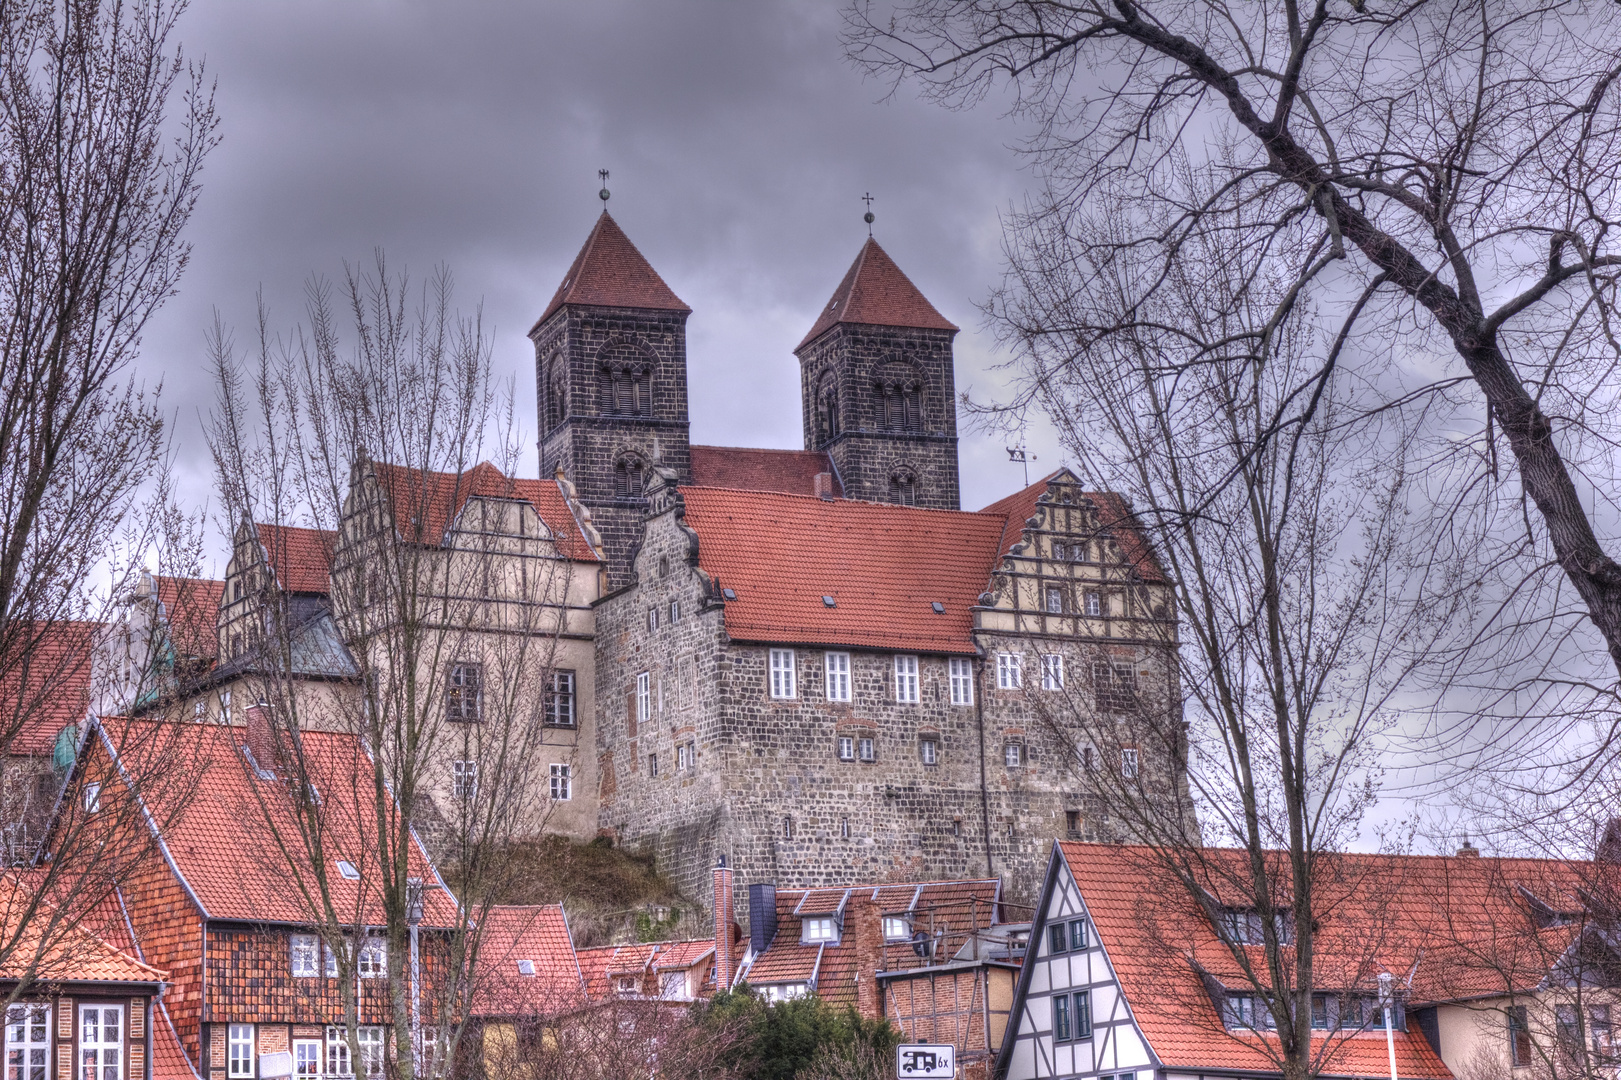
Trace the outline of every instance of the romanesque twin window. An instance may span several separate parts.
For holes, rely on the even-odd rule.
[[[642,494],[643,487],[641,462],[633,458],[626,458],[618,462],[615,467],[615,495],[620,498],[636,498]]]
[[[651,369],[647,367],[623,367],[615,365],[598,368],[599,411],[603,415],[651,417]]]
[[[921,411],[921,386],[915,382],[899,382],[885,381],[876,386],[879,425],[883,430],[917,432],[923,431]]]
[[[916,480],[911,474],[902,472],[890,477],[890,501],[896,505],[911,506],[916,506]]]

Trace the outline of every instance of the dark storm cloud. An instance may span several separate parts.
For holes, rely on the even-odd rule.
[[[419,279],[440,262],[454,269],[463,305],[483,301],[499,371],[516,378],[525,429],[534,432],[532,355],[523,334],[551,294],[598,212],[596,169],[610,168],[614,216],[694,313],[688,326],[693,441],[736,445],[797,446],[800,441],[797,365],[791,353],[865,237],[859,195],[873,191],[879,240],[943,313],[964,328],[957,351],[959,386],[990,387],[990,342],[975,308],[1000,272],[998,212],[1019,199],[1029,179],[1010,148],[1019,132],[991,106],[954,114],[864,81],[841,57],[836,3],[678,2],[342,3],[200,0],[182,23],[185,47],[217,76],[225,142],[207,165],[204,195],[190,233],[195,256],[181,289],[148,333],[143,375],[164,375],[190,491],[207,496],[207,464],[198,421],[213,393],[201,370],[203,333],[216,307],[244,340],[260,285],[279,326],[296,320],[310,274],[332,275],[380,247]],[[1005,494],[1021,479],[997,440],[969,437],[963,443],[964,504],[973,508]]]

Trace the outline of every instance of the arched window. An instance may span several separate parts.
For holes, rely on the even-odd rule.
[[[617,364],[598,368],[599,413],[603,415],[636,416],[651,416],[651,368],[644,366],[625,367]]]
[[[632,456],[620,460],[615,466],[615,493],[618,498],[636,498],[642,494],[642,466],[640,461]]]
[[[549,430],[561,424],[566,413],[564,398],[564,383],[560,362],[554,357],[550,363],[546,391],[547,420]]]
[[[890,501],[898,505],[911,506],[916,506],[916,480],[912,473],[906,470],[900,470],[890,476]]]
[[[879,420],[881,428],[892,431],[921,431],[923,427],[921,413],[921,387],[916,381],[896,382],[887,381],[879,384],[876,389],[879,396]]]
[[[839,434],[838,402],[836,384],[833,376],[829,374],[824,376],[820,383],[816,398],[817,432],[819,443],[824,444],[830,441]]]

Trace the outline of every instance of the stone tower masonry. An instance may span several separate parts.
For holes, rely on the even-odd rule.
[[[646,508],[642,482],[656,465],[672,470],[684,481],[690,480],[685,325],[690,312],[625,235],[605,210],[529,336],[535,345],[541,476],[550,476],[560,466],[592,516],[607,554],[609,589],[628,582],[630,555],[640,540]]]
[[[824,310],[795,352],[801,362],[804,446],[830,454],[847,498],[959,510],[958,468],[952,343],[958,328],[940,314],[870,236]]]

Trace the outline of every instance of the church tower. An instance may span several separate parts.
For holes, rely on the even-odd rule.
[[[802,368],[802,406],[805,449],[829,453],[847,498],[959,510],[958,468],[952,340],[959,329],[939,313],[870,236],[822,313],[795,351]]]
[[[674,470],[684,482],[690,479],[685,324],[690,312],[604,210],[549,304],[528,335],[535,345],[541,476],[550,476],[560,466],[591,513],[607,553],[610,589],[629,581],[631,552],[640,539],[646,505],[642,482],[655,464]]]

